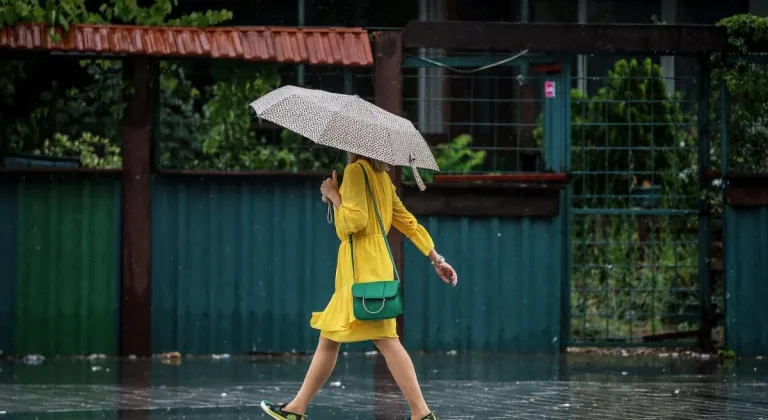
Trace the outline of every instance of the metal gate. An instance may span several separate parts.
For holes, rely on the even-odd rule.
[[[531,172],[541,170],[544,160],[542,143],[535,130],[537,115],[541,112],[543,95],[538,92],[539,77],[526,71],[529,65],[547,57],[530,56],[524,52],[510,55],[467,54],[460,55],[433,49],[406,49],[403,65],[403,116],[413,121],[431,145],[440,145],[434,150],[441,165],[441,172],[447,174]]]
[[[676,86],[694,87],[684,94],[669,89],[673,84],[662,76],[660,66],[650,59],[618,59],[605,77],[576,82],[570,101],[571,125],[571,261],[570,344],[591,346],[676,345],[696,345],[704,311],[706,269],[700,270],[703,259],[700,237],[706,238],[706,224],[702,224],[699,199],[701,162],[697,126],[699,103],[696,99],[703,87],[694,82],[700,75],[687,80],[675,79]]]

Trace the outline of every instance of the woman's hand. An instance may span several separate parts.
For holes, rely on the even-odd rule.
[[[444,262],[436,263],[434,267],[437,274],[445,283],[455,287],[458,281],[458,277],[456,272],[452,266],[447,263],[443,261]]]
[[[336,208],[341,207],[341,197],[338,191],[337,174],[335,170],[334,170],[331,178],[324,180],[320,188],[321,193],[325,198],[333,203]]]
[[[439,255],[434,248],[428,253],[429,260],[430,259],[435,270],[438,276],[447,284],[455,287],[458,281],[458,277],[456,272],[451,265],[448,264],[443,257]]]

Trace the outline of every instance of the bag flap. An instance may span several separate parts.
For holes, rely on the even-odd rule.
[[[373,282],[355,283],[352,287],[352,294],[355,298],[378,299],[384,298],[389,299],[394,297],[399,293],[400,285],[400,281],[377,281]]]

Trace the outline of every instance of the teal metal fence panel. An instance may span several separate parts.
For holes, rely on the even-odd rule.
[[[50,177],[27,176],[18,181],[18,264],[15,321],[15,352],[23,354],[35,353],[47,355],[77,355],[93,353],[116,355],[118,342],[120,226],[120,185],[119,176],[69,174]]]
[[[556,353],[560,348],[561,329],[562,228],[560,217],[551,219],[512,218],[428,217],[420,220],[433,236],[437,248],[459,272],[459,285],[454,289],[440,282],[428,261],[407,241],[404,265],[405,299],[405,340],[410,351],[497,351],[523,353]]]
[[[315,350],[318,333],[309,326],[310,312],[323,310],[333,292],[338,243],[332,226],[326,223],[327,206],[319,200],[318,179],[283,177],[270,178],[157,176],[153,181],[152,282],[153,352],[179,351],[190,354],[304,352]]]
[[[16,224],[17,216],[17,189],[15,180],[0,180],[0,355],[13,354],[14,350],[14,311],[16,299],[17,261],[17,228]]]
[[[726,207],[725,265],[726,277],[726,342],[729,349],[744,357],[768,355],[768,280],[768,227],[768,207],[734,209]]]
[[[47,175],[31,174],[23,176],[6,176],[0,184],[0,308],[0,349],[9,354],[77,355],[95,353],[115,355],[118,341],[118,310],[120,184],[117,178],[107,175],[94,176],[87,174]]]

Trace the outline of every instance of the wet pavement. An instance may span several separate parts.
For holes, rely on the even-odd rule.
[[[760,360],[715,361],[652,356],[640,357],[621,357],[586,355],[567,355],[559,357],[542,357],[507,355],[459,355],[418,356],[414,358],[426,398],[441,419],[733,419],[768,420],[768,362]],[[262,398],[283,402],[300,387],[310,357],[281,357],[234,358],[225,360],[187,359],[173,362],[130,360],[46,360],[37,366],[8,361],[0,361],[0,420],[33,419],[152,419],[156,420],[235,419],[265,419],[257,407]],[[311,419],[404,419],[407,409],[379,356],[347,355],[340,357],[336,371],[309,411]]]

